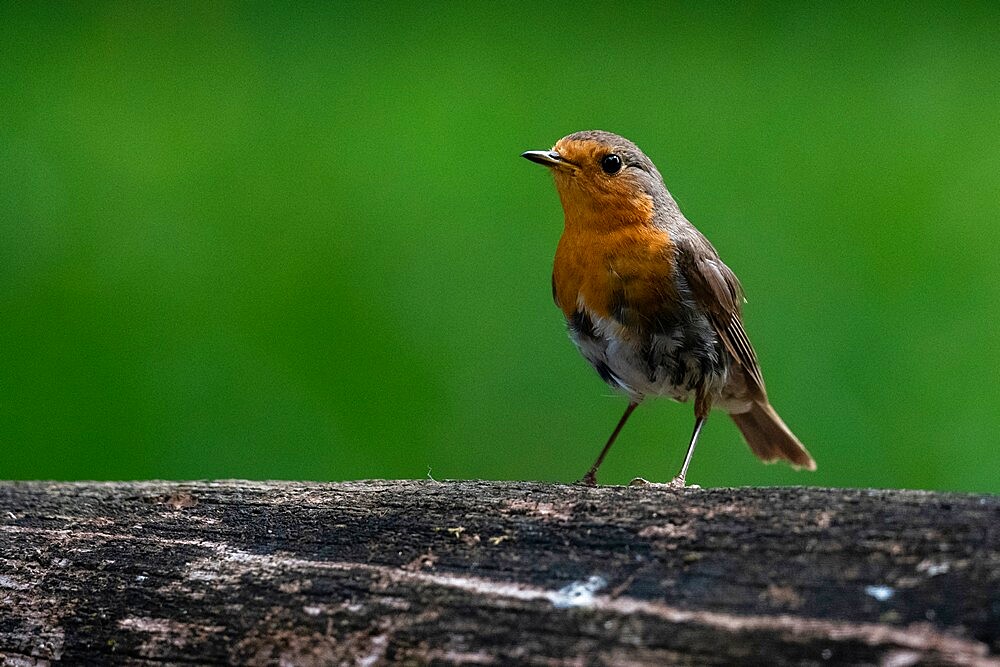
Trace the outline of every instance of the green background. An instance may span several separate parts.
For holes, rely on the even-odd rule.
[[[522,5],[285,3],[6,3],[0,16],[0,478],[326,478],[417,477],[575,480],[585,471],[624,408],[572,348],[550,296],[550,269],[563,215],[550,176],[517,156],[579,129],[610,129],[633,139],[655,160],[686,215],[712,240],[749,293],[746,317],[774,403],[820,463],[813,474],[757,463],[723,414],[709,421],[688,480],[702,485],[801,484],[1000,491],[998,372],[1000,368],[1000,4],[752,3],[736,9],[717,4],[527,3]],[[639,409],[603,468],[602,482],[622,483],[637,475],[666,481],[678,468],[693,419],[690,406],[657,400]]]

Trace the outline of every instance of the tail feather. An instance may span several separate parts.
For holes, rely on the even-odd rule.
[[[756,456],[766,462],[771,462],[782,459],[788,461],[795,467],[811,470],[816,470],[816,463],[802,444],[785,424],[770,404],[766,403],[754,403],[748,412],[730,415],[742,433],[745,440]]]

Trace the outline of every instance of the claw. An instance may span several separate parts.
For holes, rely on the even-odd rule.
[[[690,489],[700,489],[701,487],[697,485],[687,485],[682,477],[677,476],[668,483],[658,483],[652,482],[640,477],[634,478],[628,485],[632,487],[650,487],[654,488],[675,490]]]

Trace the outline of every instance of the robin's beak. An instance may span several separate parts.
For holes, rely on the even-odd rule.
[[[542,165],[548,167],[566,167],[571,165],[562,158],[559,153],[553,150],[547,151],[527,151],[521,154],[521,157]]]

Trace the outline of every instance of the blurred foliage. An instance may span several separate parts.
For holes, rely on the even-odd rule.
[[[710,420],[688,479],[701,485],[803,484],[1000,491],[998,431],[1000,180],[1000,5],[993,3],[550,4],[242,3],[7,3],[0,15],[0,478],[297,478],[421,477],[574,480],[589,466],[624,407],[574,351],[550,297],[551,260],[561,228],[561,210],[549,175],[517,156],[579,129],[608,128],[634,140],[653,158],[688,217],[712,240],[748,291],[747,319],[775,405],[820,462],[815,475],[757,463],[723,414]],[[693,418],[689,407],[656,400],[638,411],[604,466],[602,480],[669,479],[679,466]]]

